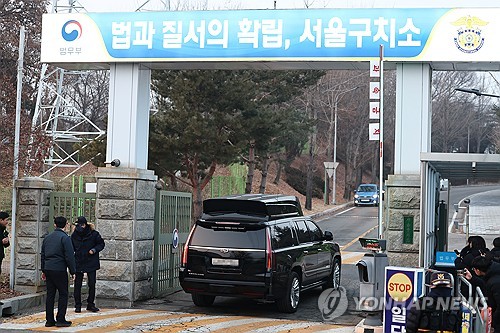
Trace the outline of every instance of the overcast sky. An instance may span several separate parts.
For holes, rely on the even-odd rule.
[[[76,0],[89,12],[109,12],[134,11],[141,7],[144,10],[167,10],[169,6],[173,10],[182,5],[184,9],[266,9],[273,9],[276,1],[276,9],[306,8],[306,5],[312,8],[389,8],[397,7],[416,8],[432,8],[439,7],[443,8],[456,7],[498,7],[500,4],[499,0],[386,0],[275,0],[169,0]],[[72,0],[58,0],[59,6],[68,4]]]

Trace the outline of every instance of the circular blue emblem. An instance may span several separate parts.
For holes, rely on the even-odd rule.
[[[179,243],[179,239],[178,230],[176,229],[174,229],[172,235],[172,245],[175,250],[178,247]]]
[[[70,20],[65,23],[62,28],[61,34],[62,34],[63,39],[69,42],[73,41],[77,39],[81,36],[82,32],[82,28],[80,23],[79,22],[74,20]]]

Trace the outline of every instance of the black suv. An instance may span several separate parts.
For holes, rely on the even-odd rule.
[[[310,218],[303,216],[299,201],[295,196],[248,194],[205,200],[203,204],[203,215],[192,228],[183,250],[179,279],[184,292],[191,293],[193,302],[198,306],[211,306],[216,296],[231,296],[244,297],[267,301],[275,301],[280,311],[291,313],[296,311],[299,303],[301,291],[321,286],[325,288],[338,288],[340,283],[341,259],[339,245],[333,242],[333,234],[328,231],[323,232]]]

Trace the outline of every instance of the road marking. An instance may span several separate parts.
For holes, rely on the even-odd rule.
[[[85,323],[94,323],[99,320],[101,321],[110,320],[116,321],[123,317],[143,316],[156,313],[152,310],[130,309],[120,309],[106,310],[102,309],[99,313],[94,313],[90,312],[77,314],[68,312],[66,318],[69,320],[74,322],[74,326],[70,328],[75,331],[75,326],[79,324],[81,325],[85,325]],[[55,328],[45,328],[45,312],[41,312],[41,313],[30,315],[9,321],[7,320],[0,324],[0,330],[5,329],[24,329],[42,331],[51,331]],[[64,331],[62,327],[59,331]]]
[[[350,264],[354,264],[358,262],[359,260],[363,258],[366,253],[367,252],[353,252],[345,251],[343,252],[342,253],[342,265]]]
[[[175,324],[163,325],[156,329],[151,330],[144,327],[141,331],[161,332],[174,333],[180,333],[195,332],[200,330],[209,332],[213,332],[213,328],[222,327],[226,327],[226,328],[237,325],[241,322],[250,322],[258,320],[258,318],[244,317],[234,317],[230,316],[218,317],[208,317],[204,316],[187,322],[183,322]],[[234,319],[236,318],[248,318],[246,319]]]
[[[334,215],[335,216],[341,215],[349,211],[354,209],[356,207],[351,207],[347,209]]]
[[[145,325],[150,326],[165,326],[169,327],[180,323],[189,322],[198,319],[198,314],[183,313],[161,312],[157,311],[156,313],[144,316],[133,316],[126,320],[113,321],[109,321],[105,323],[99,323],[100,321],[95,322],[92,328],[85,328],[74,330],[76,331],[88,333],[115,332],[122,332],[127,329],[134,329],[137,326]],[[214,316],[210,318],[220,318],[215,316]]]
[[[365,232],[348,243],[346,245],[342,246],[341,245],[341,250],[342,250],[349,247],[359,240],[359,238],[361,238],[365,237],[365,236],[379,226],[377,225],[376,225]]]
[[[247,316],[222,316],[193,313],[131,309],[103,309],[98,313],[67,313],[67,319],[73,321],[73,326],[64,328],[52,327],[48,328],[44,327],[45,321],[45,313],[43,312],[11,320],[7,319],[0,326],[0,331],[9,329],[18,330],[99,333],[118,332],[125,333],[142,332],[146,331],[153,332],[180,333],[205,332],[234,333],[246,332],[263,333],[292,333],[327,332],[337,333],[352,332],[352,327],[321,322],[312,322],[295,320],[253,317]]]

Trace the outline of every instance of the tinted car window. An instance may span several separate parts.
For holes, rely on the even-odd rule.
[[[273,248],[278,249],[289,247],[298,244],[297,240],[294,236],[292,229],[289,223],[281,223],[283,224],[274,225],[272,228],[272,244]]]
[[[307,226],[309,229],[311,237],[313,242],[320,241],[323,239],[323,236],[321,231],[317,225],[311,221],[306,221]]]
[[[377,192],[377,187],[372,185],[360,185],[357,190],[357,192]]]
[[[200,246],[209,246],[231,248],[261,249],[265,249],[265,245],[266,237],[264,228],[256,229],[235,228],[230,230],[215,226],[207,226],[197,225],[191,240],[191,245]]]
[[[306,243],[311,241],[311,238],[309,234],[309,230],[308,230],[304,221],[296,221],[297,231],[298,238],[300,243]]]

